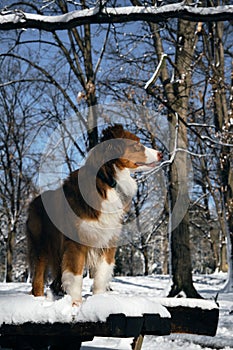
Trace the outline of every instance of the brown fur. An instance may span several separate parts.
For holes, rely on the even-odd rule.
[[[62,197],[64,191],[65,196],[76,217],[87,220],[98,220],[100,214],[101,200],[107,199],[107,191],[110,189],[115,173],[114,163],[121,169],[138,167],[134,162],[143,162],[145,159],[143,148],[139,143],[139,138],[123,129],[121,125],[116,125],[107,129],[103,132],[102,142],[113,138],[117,138],[121,139],[114,150],[117,155],[117,159],[110,160],[104,165],[101,168],[96,179],[96,186],[99,197],[95,195],[93,187],[89,181],[90,175],[95,169],[96,163],[103,164],[101,158],[111,155],[112,149],[112,145],[105,145],[93,150],[82,168],[71,173],[60,189],[53,191],[48,191],[34,199],[29,206],[27,225],[28,252],[29,262],[32,274],[32,293],[36,296],[40,296],[44,294],[44,283],[49,269],[54,279],[52,286],[57,293],[61,286],[61,278],[62,272],[67,270],[71,272],[75,275],[82,275],[87,258],[89,247],[71,240],[60,231],[51,221],[43,202],[45,200],[53,211],[55,216],[61,223],[65,233],[72,229],[73,231],[77,230],[77,225],[74,219],[67,216]],[[99,249],[99,254],[102,255],[109,264],[114,263],[115,249],[109,242],[109,247],[103,249]],[[78,178],[81,173],[87,181],[83,184],[85,192],[94,203],[94,208],[89,205],[83,198],[78,185]]]

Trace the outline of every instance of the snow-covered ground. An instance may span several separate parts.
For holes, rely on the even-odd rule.
[[[163,309],[157,304],[158,298],[166,296],[167,291],[169,287],[169,276],[164,276],[155,275],[146,277],[123,277],[115,278],[111,285],[113,291],[109,292],[109,296],[104,296],[89,297],[92,280],[84,278],[84,296],[87,300],[80,309],[72,307],[68,296],[53,302],[48,294],[48,298],[35,298],[28,294],[30,290],[30,284],[19,284],[15,283],[9,284],[0,283],[0,324],[4,322],[11,323],[25,322],[25,320],[47,322],[81,320],[86,317],[93,321],[99,318],[105,319],[107,315],[106,311],[110,306],[109,302],[114,297],[115,303],[111,304],[111,312],[122,312],[124,309],[128,315],[134,315],[139,314],[148,306],[151,312],[156,310],[160,312],[161,316],[166,316]],[[177,350],[189,348],[189,350],[208,349],[233,349],[233,293],[224,294],[220,292],[224,285],[226,278],[226,274],[215,274],[211,275],[202,275],[194,276],[195,286],[202,296],[211,300],[219,293],[218,301],[220,305],[220,318],[216,337],[211,337],[192,335],[173,335],[160,337],[152,336],[146,336],[144,340],[142,349],[147,350]],[[102,338],[96,338],[91,342],[83,343],[82,350],[109,349],[129,350],[132,339]],[[146,296],[150,300],[148,305],[143,302]],[[98,310],[94,305],[99,305]],[[130,303],[131,307],[127,307]]]

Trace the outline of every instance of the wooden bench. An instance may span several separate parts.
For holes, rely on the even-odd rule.
[[[132,350],[140,350],[143,342],[144,335],[154,335],[159,336],[168,335],[171,333],[188,333],[212,336],[216,334],[219,315],[219,310],[217,306],[210,309],[206,309],[198,307],[191,307],[179,305],[173,306],[166,306],[172,318],[166,318],[156,314],[145,314],[140,317],[126,316],[123,314],[110,314],[105,322],[87,322],[65,323],[24,323],[19,325],[9,324],[3,324],[0,328],[0,346],[7,347],[15,350],[22,349],[41,349],[50,346],[49,350],[76,350],[80,349],[82,342],[93,340],[96,337],[113,337],[128,338],[133,337],[134,339],[132,346]]]

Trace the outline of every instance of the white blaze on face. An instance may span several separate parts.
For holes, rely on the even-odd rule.
[[[158,151],[150,148],[145,147],[145,154],[146,158],[145,163],[140,165],[139,167],[134,170],[135,172],[148,171],[155,167],[158,162],[162,159],[162,155],[161,152]]]
[[[146,163],[149,164],[149,163],[158,162],[161,160],[161,152],[155,150],[150,148],[145,147],[145,152],[147,159]]]

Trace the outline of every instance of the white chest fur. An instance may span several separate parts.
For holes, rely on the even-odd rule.
[[[135,181],[131,178],[130,173],[128,169],[120,170],[116,169],[116,175],[117,187],[112,189],[108,190],[107,195],[107,199],[102,201],[101,208],[101,213],[98,218],[98,220],[80,220],[78,225],[79,239],[81,243],[87,245],[91,247],[100,248],[104,248],[116,244],[118,239],[121,232],[122,220],[124,214],[125,200],[121,197],[126,197],[129,202],[133,196],[136,192],[137,188]]]
[[[137,185],[134,179],[130,176],[130,172],[129,169],[125,168],[127,169],[119,170],[116,166],[115,171],[116,169],[116,179],[117,185],[125,196],[130,197],[132,198],[136,193],[137,189]]]

